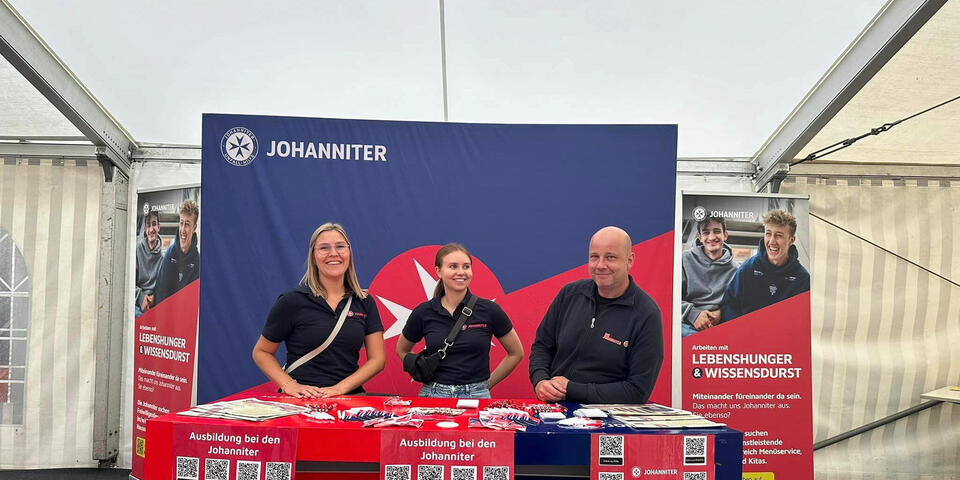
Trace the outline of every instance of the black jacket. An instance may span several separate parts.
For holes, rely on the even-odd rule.
[[[663,359],[663,339],[661,313],[652,298],[640,289],[631,279],[625,293],[618,298],[592,322],[596,311],[596,284],[590,279],[573,282],[562,288],[552,303],[537,330],[530,357],[530,378],[534,388],[539,381],[559,375],[565,376],[569,381],[566,394],[566,401],[585,403],[645,403],[649,397],[656,381]]]
[[[726,322],[799,294],[810,290],[810,275],[799,261],[798,248],[792,244],[788,250],[788,260],[782,266],[774,266],[768,259],[764,240],[760,239],[757,254],[745,261],[734,274],[724,293],[721,308],[722,321]]]
[[[163,258],[158,281],[155,289],[156,293],[155,304],[159,304],[163,300],[171,296],[187,285],[198,279],[200,275],[200,257],[197,245],[197,236],[194,232],[191,242],[191,246],[185,254],[181,249],[179,235],[175,236],[175,240],[169,247]]]

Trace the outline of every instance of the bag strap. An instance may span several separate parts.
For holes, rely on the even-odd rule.
[[[351,293],[345,306],[340,315],[335,327],[325,341],[319,346],[313,350],[299,358],[299,359],[285,369],[285,373],[290,373],[297,368],[315,357],[327,348],[332,342],[339,332],[344,323],[352,303],[353,294]]]
[[[453,345],[455,339],[458,335],[469,317],[472,315],[474,307],[477,301],[477,297],[471,293],[466,304],[461,311],[460,315],[448,334],[444,341],[444,346],[438,350],[441,359],[445,358],[447,348]]]

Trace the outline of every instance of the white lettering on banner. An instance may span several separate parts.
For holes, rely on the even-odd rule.
[[[456,442],[448,440],[444,440],[442,441],[434,438],[424,439],[410,439],[402,438],[400,442],[400,447],[415,447],[420,448],[424,447],[441,448],[448,448],[452,450],[456,448]]]
[[[379,162],[387,162],[387,147],[383,145],[318,142],[310,142],[278,140],[271,140],[267,157],[294,158],[305,158],[339,160],[357,160]]]
[[[474,460],[475,455],[462,452],[450,453],[438,453],[427,451],[423,451],[420,460],[445,461],[457,461],[470,462]]]
[[[186,339],[181,337],[174,337],[161,335],[142,333],[142,331],[139,335],[140,342],[149,343],[164,346],[180,348],[186,348]]]
[[[189,437],[190,440],[211,442],[232,443],[240,445],[242,441],[242,437],[239,435],[230,435],[218,432],[206,432],[200,433],[194,432],[190,432]]]
[[[173,360],[178,362],[185,363],[189,361],[191,353],[151,346],[140,345],[139,352],[141,354],[163,359]]]
[[[259,454],[259,449],[252,449],[245,447],[229,448],[218,446],[210,446],[207,454],[220,455],[244,456],[251,457],[257,457]]]
[[[742,353],[720,354],[711,354],[699,353],[692,355],[692,364],[699,364],[783,364],[787,365],[792,364],[792,354],[756,354]]]
[[[736,353],[692,353],[692,364],[701,365],[792,365],[794,357],[790,354],[773,353],[769,354]],[[803,369],[799,367],[779,368],[767,367],[725,367],[702,368],[702,374],[707,378],[747,378],[770,379],[787,379],[800,378]]]
[[[728,220],[732,219],[749,220],[753,220],[755,217],[755,213],[750,211],[733,211],[715,210],[711,212],[711,217],[721,217]]]
[[[704,376],[708,378],[747,378],[770,379],[787,379],[800,378],[802,369],[797,367],[789,368],[769,368],[755,367],[751,368],[735,367],[725,367],[723,368],[704,368]]]

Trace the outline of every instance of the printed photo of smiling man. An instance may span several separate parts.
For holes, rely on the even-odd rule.
[[[179,216],[177,232],[173,242],[164,254],[156,287],[156,294],[155,303],[159,304],[163,300],[171,296],[187,285],[198,279],[200,275],[200,257],[197,232],[200,212],[198,203],[190,198],[181,203],[179,210]]]
[[[724,293],[721,303],[721,321],[725,322],[809,290],[810,286],[810,276],[807,270],[801,265],[796,245],[797,221],[795,216],[783,209],[775,209],[768,212],[763,218],[763,237],[760,241],[757,253],[748,259],[738,268]]]
[[[696,244],[682,252],[681,259],[681,335],[685,337],[719,324],[722,320],[720,307],[724,292],[737,270],[739,263],[734,260],[732,248],[726,243],[729,237],[725,220],[722,216],[707,216],[696,223]]]

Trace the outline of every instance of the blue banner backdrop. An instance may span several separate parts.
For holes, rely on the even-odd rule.
[[[350,236],[360,282],[366,287],[394,257],[417,247],[461,241],[495,276],[506,295],[585,264],[589,236],[603,225],[619,225],[630,233],[635,245],[673,231],[674,222],[677,130],[675,125],[513,125],[375,121],[208,114],[203,117],[202,177],[203,217],[200,223],[204,242],[199,329],[198,402],[208,402],[267,380],[250,358],[267,313],[279,294],[293,288],[303,274],[310,234],[326,220],[343,224]],[[389,329],[395,320],[378,300],[384,327]],[[393,357],[396,337],[387,340],[387,357]],[[510,377],[527,377],[525,362]],[[381,375],[404,375],[389,366]],[[672,278],[664,273],[657,278],[668,286]],[[633,273],[643,272],[643,260],[639,259]],[[660,308],[669,319],[670,300]],[[521,337],[527,352],[532,338]],[[666,363],[660,378],[671,375]],[[517,321],[540,323],[538,318]]]

